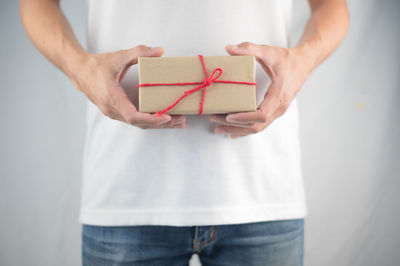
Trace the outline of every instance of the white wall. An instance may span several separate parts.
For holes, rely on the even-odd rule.
[[[389,266],[400,265],[400,256],[398,249],[400,242],[400,235],[398,228],[400,217],[400,195],[398,191],[400,183],[400,105],[396,103],[400,98],[400,16],[400,1],[390,1],[350,0],[351,24],[347,37],[336,53],[315,72],[299,95],[301,118],[301,135],[307,196],[310,214],[306,226],[306,265],[340,265]]]
[[[400,105],[396,104],[400,97],[400,17],[400,2],[396,0],[353,0],[349,2],[351,14],[351,27],[344,42],[333,56],[315,71],[298,96],[300,109],[304,172],[309,212],[306,222],[306,242],[305,253],[307,266],[396,266],[400,260],[400,234],[397,230],[400,218],[400,193],[396,193],[399,186],[400,158]],[[0,77],[0,265],[61,265],[80,265],[80,226],[77,219],[80,193],[82,148],[85,128],[83,95],[74,89],[66,77],[49,63],[30,44],[19,21],[17,0],[0,2],[1,63]],[[85,41],[85,0],[80,0],[63,1],[64,9],[81,41]],[[309,13],[305,1],[295,0],[293,34],[297,39]]]

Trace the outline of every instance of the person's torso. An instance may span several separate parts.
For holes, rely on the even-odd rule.
[[[207,116],[187,116],[187,127],[182,129],[143,130],[106,117],[92,103],[88,102],[88,129],[85,150],[83,202],[83,208],[111,208],[124,209],[135,208],[148,209],[161,208],[180,209],[187,208],[226,207],[238,205],[291,202],[302,198],[300,174],[297,128],[297,108],[295,100],[286,114],[274,122],[262,132],[237,139],[233,139],[213,133]],[[288,46],[288,37],[291,13],[291,0],[150,0],[88,0],[88,50],[92,53],[109,52],[133,47],[140,44],[151,46],[163,46],[165,50],[164,56],[227,55],[224,47],[228,44],[237,44],[245,41],[276,46]],[[137,107],[137,66],[133,66],[128,72],[122,85]],[[258,63],[256,70],[257,94],[257,105],[262,101],[270,80]]]

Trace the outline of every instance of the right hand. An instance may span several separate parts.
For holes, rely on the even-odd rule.
[[[161,47],[152,48],[140,45],[130,49],[107,53],[93,54],[86,54],[83,60],[83,63],[78,66],[76,71],[74,71],[71,79],[75,86],[81,91],[101,110],[103,114],[109,117],[138,127],[143,129],[156,128],[185,128],[186,117],[182,115],[173,115],[163,114],[159,117],[154,114],[139,112],[130,100],[121,85],[121,82],[130,66],[137,64],[139,56],[144,57],[158,57],[162,55],[165,50]]]

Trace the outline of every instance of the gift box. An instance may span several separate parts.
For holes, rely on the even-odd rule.
[[[200,56],[180,57],[139,57],[138,62],[139,82],[138,86],[139,94],[139,111],[160,114],[164,113],[175,114],[222,114],[235,112],[256,111],[256,105],[255,60],[254,56]]]

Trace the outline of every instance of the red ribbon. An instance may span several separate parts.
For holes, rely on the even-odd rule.
[[[213,83],[220,83],[239,84],[252,85],[256,85],[256,83],[236,81],[220,80],[217,79],[222,75],[223,71],[221,68],[215,68],[209,78],[205,66],[203,55],[198,55],[201,61],[205,76],[204,80],[199,82],[172,83],[146,83],[138,84],[137,88],[141,87],[158,86],[175,86],[196,85],[200,85],[192,89],[185,91],[183,95],[171,105],[166,108],[162,110],[157,112],[156,115],[159,116],[164,113],[175,107],[181,100],[189,95],[194,92],[203,88],[202,101],[201,99],[199,110],[199,115],[202,115],[203,106],[205,97],[206,88]],[[217,71],[218,75],[214,77]]]

